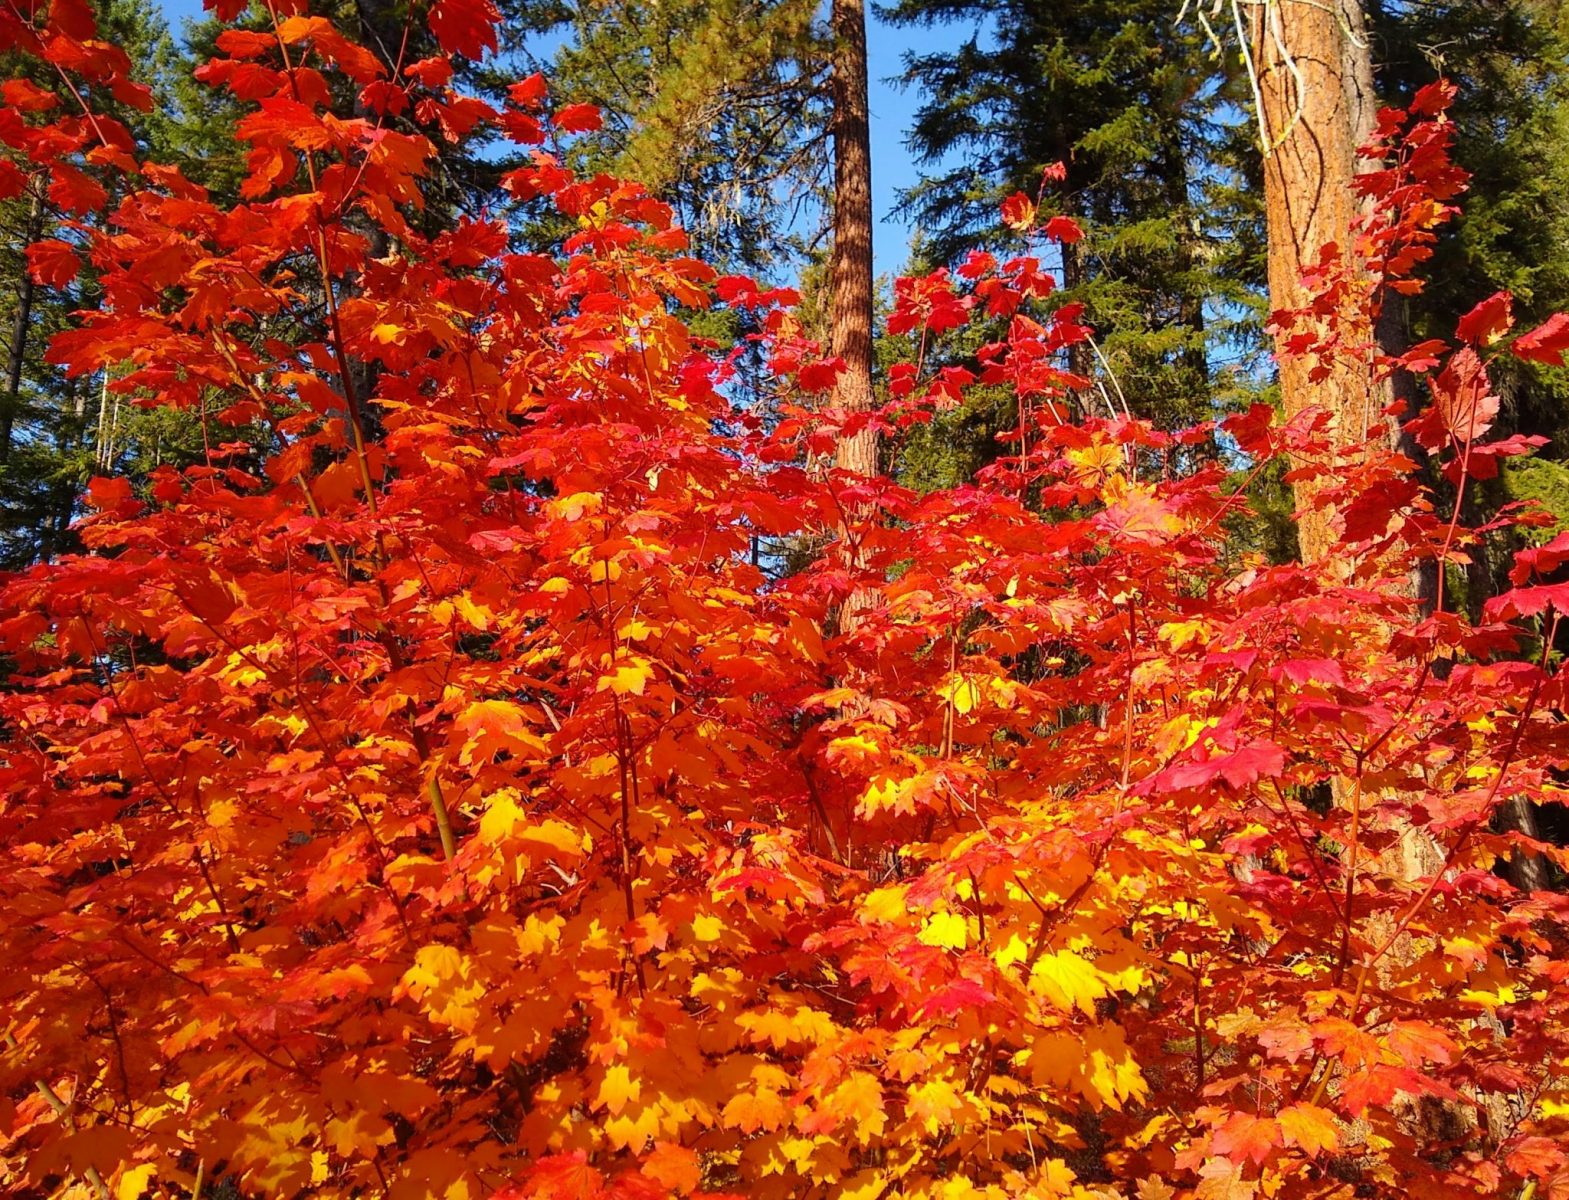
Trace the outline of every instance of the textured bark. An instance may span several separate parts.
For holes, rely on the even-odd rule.
[[[833,250],[831,259],[830,350],[846,364],[837,378],[833,396],[834,406],[850,412],[866,412],[873,407],[872,367],[873,285],[871,176],[865,0],[833,0],[832,25],[835,43],[832,132],[835,170]],[[878,439],[869,428],[838,439],[834,461],[836,468],[869,476],[878,474]],[[852,594],[840,615],[841,629],[853,628],[857,615],[870,604],[870,597],[863,591]]]
[[[873,224],[869,125],[867,45],[864,0],[834,0],[832,11],[835,52],[833,79],[834,106],[832,129],[835,162],[834,235],[831,268],[831,351],[846,363],[834,390],[834,405],[849,411],[868,411],[873,405],[872,372],[873,280],[872,238]],[[836,467],[871,475],[877,472],[877,437],[870,430],[840,440],[836,453]]]
[[[1348,249],[1359,206],[1352,184],[1360,166],[1357,150],[1371,132],[1377,110],[1361,0],[1280,0],[1251,7],[1250,41],[1260,87],[1260,124],[1271,150],[1264,163],[1270,300],[1273,310],[1306,308],[1313,300],[1301,277],[1329,243]],[[1309,381],[1310,362],[1282,355],[1280,379],[1283,406],[1288,419],[1313,406],[1328,412],[1334,445],[1344,448],[1363,441],[1382,428],[1392,442],[1395,428],[1382,413],[1390,398],[1386,388],[1371,384],[1365,372],[1344,367],[1317,384]],[[1295,486],[1303,561],[1321,562],[1334,542],[1326,516],[1311,505],[1323,482],[1303,480]]]
[[[1547,890],[1551,885],[1551,878],[1547,864],[1539,854],[1517,850],[1504,866],[1505,875],[1515,887],[1524,892]],[[1496,822],[1501,829],[1517,831],[1535,840],[1542,840],[1542,833],[1537,818],[1535,805],[1526,797],[1516,795],[1501,804]]]
[[[1353,223],[1362,211],[1352,181],[1364,166],[1356,150],[1367,141],[1378,112],[1361,0],[1274,0],[1253,7],[1250,40],[1260,86],[1261,124],[1271,150],[1264,163],[1270,299],[1273,310],[1307,308],[1313,299],[1301,276],[1331,242],[1350,253]],[[1391,447],[1399,444],[1400,430],[1383,412],[1399,392],[1400,383],[1374,383],[1366,370],[1345,364],[1317,383],[1310,380],[1311,362],[1282,354],[1280,364],[1282,404],[1288,419],[1313,406],[1328,413],[1332,445],[1340,451],[1381,438]],[[1438,1101],[1411,1106],[1406,1118],[1414,1129],[1458,1143],[1485,1141],[1504,1125],[1497,1097],[1488,1097],[1479,1122],[1475,1108],[1460,1102]],[[1443,868],[1443,852],[1428,832],[1397,818],[1386,827],[1397,839],[1377,857],[1379,873],[1401,880],[1412,893]],[[1304,480],[1294,485],[1302,561],[1313,565],[1329,558],[1337,541],[1326,513],[1313,505],[1315,495],[1329,480]],[[1408,931],[1397,936],[1376,972],[1381,986],[1392,987],[1408,964],[1433,949]],[[1381,945],[1396,931],[1395,915],[1385,910],[1368,921],[1365,931],[1372,945]],[[1373,331],[1385,350],[1398,350],[1403,333],[1392,319],[1383,319]],[[1331,782],[1337,804],[1352,804],[1353,781],[1341,778]],[[1423,599],[1425,580],[1411,580],[1413,597]]]

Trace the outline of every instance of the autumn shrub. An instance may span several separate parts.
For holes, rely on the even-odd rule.
[[[596,119],[525,79],[499,108],[452,91],[447,57],[385,67],[326,20],[270,7],[264,29],[231,28],[203,77],[249,104],[246,199],[226,211],[172,168],[149,163],[93,98],[145,96],[75,2],[0,14],[0,44],[55,66],[59,87],[7,83],[0,189],[40,180],[81,229],[28,252],[41,279],[93,272],[102,298],[51,351],[139,404],[196,411],[209,438],[200,464],[93,483],[79,553],[8,579],[1,593],[5,970],[1,1179],[11,1194],[477,1197],[1186,1197],[1569,1194],[1562,1147],[1569,1093],[1562,896],[1516,891],[1494,868],[1514,855],[1565,856],[1492,822],[1505,801],[1558,802],[1565,743],[1557,636],[1569,537],[1530,550],[1478,624],[1421,586],[1488,533],[1459,524],[1464,487],[1530,445],[1491,441],[1490,353],[1559,361],[1569,336],[1563,317],[1512,341],[1507,296],[1483,301],[1446,343],[1392,353],[1369,333],[1386,288],[1407,289],[1463,181],[1449,163],[1442,87],[1384,121],[1360,244],[1327,255],[1297,351],[1384,389],[1398,376],[1426,396],[1402,453],[1377,429],[1349,450],[1314,412],[1285,427],[1265,407],[1175,435],[1102,405],[1060,353],[1086,335],[1032,250],[901,283],[893,327],[936,333],[984,314],[1008,327],[969,367],[895,366],[881,413],[841,415],[820,402],[836,366],[791,333],[789,296],[687,259],[667,208],[634,184],[565,171],[558,142]],[[926,494],[811,466],[867,421],[893,439],[978,386],[1007,389],[1017,421],[975,482]],[[501,218],[459,219],[431,238],[412,223],[437,143],[485,134],[531,149],[507,192],[554,206],[575,230],[556,256],[513,252]],[[1340,537],[1332,562],[1269,566],[1227,540],[1251,473],[1283,459],[1316,490]],[[750,309],[783,404],[771,417],[737,401],[731,351],[693,337],[679,310]],[[485,0],[437,0],[428,20],[450,56],[495,44]],[[785,574],[777,547],[833,535],[857,545]],[[1071,222],[1038,231],[1022,196],[1007,211],[1023,238],[1072,239]],[[845,631],[834,613],[854,593],[872,597]]]

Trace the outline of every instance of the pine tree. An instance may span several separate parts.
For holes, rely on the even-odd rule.
[[[1464,2],[1372,4],[1369,13],[1381,98],[1397,104],[1442,73],[1460,89],[1450,113],[1457,125],[1456,158],[1473,176],[1461,217],[1436,246],[1428,286],[1417,296],[1390,298],[1409,340],[1449,334],[1479,291],[1510,290],[1520,324],[1528,327],[1569,305],[1569,35],[1564,6],[1539,0],[1468,0]],[[1569,372],[1501,361],[1492,380],[1504,402],[1502,419],[1510,431],[1549,437],[1551,445],[1540,455],[1519,464],[1508,463],[1486,490],[1492,503],[1529,498],[1545,503],[1560,528],[1569,524],[1569,473],[1562,464],[1569,448]],[[1466,575],[1467,598],[1474,608],[1500,588],[1510,547],[1493,544]]]
[[[835,164],[833,246],[830,270],[831,352],[845,363],[836,383],[834,397],[837,406],[850,412],[863,412],[873,407],[873,224],[867,66],[866,17],[863,0],[834,0],[832,12],[834,47],[832,132]],[[876,435],[869,428],[839,439],[835,461],[840,468],[871,476],[878,471]]]
[[[1569,11],[1554,0],[1472,0],[1418,4],[1391,0],[1369,4],[1369,16],[1380,93],[1387,103],[1403,104],[1416,89],[1442,75],[1459,87],[1450,114],[1457,126],[1456,158],[1472,175],[1461,217],[1438,243],[1423,292],[1387,299],[1406,341],[1449,335],[1478,293],[1510,290],[1521,327],[1528,328],[1569,305],[1569,26]],[[1498,477],[1479,483],[1462,509],[1467,524],[1480,526],[1510,502],[1531,501],[1550,513],[1552,524],[1537,532],[1544,539],[1569,527],[1569,371],[1526,364],[1501,355],[1491,363],[1491,380],[1502,401],[1499,431],[1544,436],[1550,443],[1536,457],[1501,463]],[[1469,550],[1467,566],[1450,571],[1447,590],[1477,619],[1487,599],[1508,589],[1508,566],[1525,539],[1518,528],[1487,536]],[[1557,808],[1540,809],[1517,796],[1505,806],[1497,825],[1561,845],[1569,841],[1569,823]],[[1509,861],[1505,870],[1515,885],[1529,891],[1551,886],[1556,872],[1541,856],[1522,854]]]
[[[925,255],[947,264],[994,229],[998,200],[1016,190],[1043,199],[1043,216],[1059,210],[1084,224],[1086,240],[1062,248],[1062,302],[1083,301],[1105,359],[1134,411],[1174,426],[1210,416],[1218,361],[1224,353],[1248,353],[1254,331],[1235,319],[1247,313],[1247,288],[1225,274],[1257,215],[1213,200],[1225,188],[1230,201],[1240,197],[1224,155],[1230,132],[1222,102],[1227,88],[1199,31],[1175,26],[1171,6],[1157,0],[1011,0],[1002,6],[981,0],[902,0],[888,12],[895,21],[972,28],[956,49],[911,57],[904,78],[923,96],[907,144],[934,172],[902,199],[923,234]],[[1102,365],[1087,346],[1075,356],[1074,368],[1089,375]],[[1060,161],[1067,178],[1042,192],[1043,171]]]
[[[26,247],[41,240],[75,238],[71,223],[98,218],[72,209],[69,200],[44,191],[39,181],[30,179],[22,194],[0,203],[0,225],[6,235],[0,262],[0,329],[5,330],[7,371],[0,399],[0,568],[52,557],[71,545],[77,499],[90,476],[116,470],[138,475],[159,462],[183,460],[201,448],[201,431],[193,418],[168,411],[147,413],[113,390],[110,376],[68,377],[47,361],[48,339],[65,325],[71,312],[95,303],[91,276],[67,283],[39,279],[27,264]],[[141,65],[159,100],[147,113],[121,103],[111,109],[142,145],[188,167],[195,182],[233,170],[232,129],[202,106],[196,91],[172,91],[172,81],[189,76],[191,65],[148,0],[108,0],[93,11],[103,37]],[[20,61],[6,63],[8,79],[26,78],[28,67]],[[91,178],[94,168],[83,162],[84,173]]]
[[[802,0],[580,0],[572,4],[523,5],[520,21],[566,38],[545,72],[559,102],[592,103],[604,113],[604,127],[575,145],[570,159],[579,169],[607,171],[635,178],[674,207],[697,252],[732,269],[775,275],[801,263],[816,243],[813,218],[821,203],[829,159],[831,39],[815,5]]]
[[[1360,0],[1336,0],[1330,4],[1290,3],[1260,6],[1249,13],[1247,50],[1256,90],[1256,118],[1263,157],[1271,307],[1278,311],[1300,311],[1313,304],[1308,276],[1329,246],[1353,256],[1354,228],[1362,206],[1353,180],[1366,165],[1357,152],[1374,132],[1377,105],[1365,17]],[[1396,429],[1382,414],[1391,397],[1384,388],[1369,386],[1364,373],[1343,367],[1318,380],[1305,360],[1281,352],[1280,398],[1287,420],[1312,407],[1325,411],[1336,448],[1364,443],[1370,431],[1384,425],[1392,442]],[[1333,475],[1300,479],[1295,488],[1303,561],[1319,562],[1337,539],[1314,500]],[[1281,347],[1298,332],[1294,322],[1282,321],[1276,331]]]

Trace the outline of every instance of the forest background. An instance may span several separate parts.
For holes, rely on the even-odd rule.
[[[1237,410],[1273,394],[1260,159],[1243,63],[1235,45],[1163,0],[1105,0],[1064,4],[907,0],[873,11],[869,49],[875,268],[884,312],[893,274],[947,265],[988,236],[999,200],[1018,190],[1081,222],[1087,238],[1046,259],[1065,285],[1056,303],[1083,301],[1100,350],[1080,349],[1074,368],[1123,393],[1136,413],[1168,427]],[[471,81],[492,88],[518,71],[543,67],[559,100],[597,105],[606,124],[573,147],[573,166],[637,176],[674,205],[699,254],[719,267],[801,285],[809,331],[825,335],[832,195],[828,54],[813,6],[783,3],[521,3],[504,6],[501,54]],[[1527,322],[1569,305],[1569,138],[1563,6],[1541,0],[1368,5],[1369,33],[1380,98],[1398,104],[1442,71],[1459,84],[1457,158],[1474,175],[1462,217],[1443,234],[1428,291],[1400,305],[1412,341],[1449,327],[1475,295],[1507,288]],[[26,277],[21,249],[61,216],[16,198],[0,206],[6,236],[0,309],[9,360],[0,413],[0,563],[13,568],[60,553],[90,475],[115,466],[134,474],[193,452],[190,424],[166,412],[139,412],[45,365],[47,338],[89,293],[41,288]],[[103,15],[135,58],[153,65],[166,99],[138,124],[149,142],[221,193],[237,186],[242,156],[232,137],[235,104],[190,80],[215,32],[188,7],[118,0]],[[1564,380],[1557,371],[1522,365],[1498,381],[1509,431],[1547,436],[1549,446],[1487,487],[1486,504],[1529,496],[1569,519]],[[999,415],[982,397],[938,422],[883,467],[901,481],[928,487],[964,479],[994,454]],[[473,213],[495,204],[503,164],[466,150],[443,160],[455,205]],[[1254,537],[1279,561],[1294,554],[1288,491],[1262,479]],[[1467,593],[1473,612],[1498,586],[1510,546],[1473,565]],[[891,362],[909,347],[879,330],[878,362]],[[519,244],[550,245],[557,229],[519,229]],[[1068,178],[1043,188],[1043,171],[1063,161]]]

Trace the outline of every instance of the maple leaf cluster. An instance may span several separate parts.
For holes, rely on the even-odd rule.
[[[105,219],[28,251],[39,284],[60,287],[90,265],[102,300],[52,343],[54,360],[141,403],[193,410],[211,436],[202,463],[92,484],[80,553],[6,580],[0,593],[4,827],[0,1176],[9,1192],[187,1196],[218,1179],[248,1197],[1188,1197],[1569,1194],[1569,1017],[1563,897],[1518,892],[1492,868],[1512,856],[1566,854],[1491,823],[1505,802],[1562,800],[1564,682],[1556,655],[1569,537],[1527,551],[1480,623],[1417,594],[1412,577],[1460,561],[1477,538],[1393,449],[1337,446],[1313,412],[1284,427],[1264,408],[1180,434],[1087,407],[1061,351],[1087,336],[1031,250],[900,283],[891,328],[933,333],[985,317],[1006,331],[964,367],[895,366],[881,413],[841,414],[816,402],[834,367],[795,335],[790,299],[687,258],[668,208],[628,181],[575,177],[549,149],[597,120],[526,79],[498,107],[454,91],[451,58],[494,47],[496,10],[483,0],[438,0],[426,16],[444,55],[388,65],[322,18],[273,3],[266,30],[229,29],[202,78],[248,105],[243,201],[226,210],[173,168],[146,161],[97,99],[146,100],[78,2],[0,11],[0,45],[51,66],[58,88],[6,84],[0,193],[42,176],[56,205]],[[1484,440],[1497,408],[1484,360],[1511,330],[1508,298],[1486,300],[1447,343],[1384,357],[1369,337],[1383,286],[1406,287],[1461,180],[1448,160],[1442,88],[1383,120],[1360,245],[1327,258],[1299,351],[1381,381],[1404,372],[1433,398],[1409,426],[1455,494],[1527,444]],[[835,438],[870,424],[889,437],[960,401],[972,385],[1007,388],[1017,416],[1002,457],[971,484],[926,495],[810,465]],[[469,218],[432,237],[412,223],[437,145],[480,135],[531,148],[506,190],[552,204],[574,228],[557,256],[513,253],[501,221]],[[1341,535],[1333,563],[1272,565],[1237,555],[1225,536],[1247,495],[1228,486],[1225,460],[1332,478],[1316,495]],[[737,403],[733,356],[691,334],[678,313],[718,305],[748,312],[786,400],[777,423]],[[757,547],[834,536],[858,547],[784,576]],[[1561,361],[1569,326],[1561,317],[1512,343],[1521,357]],[[1026,238],[1076,239],[1023,201],[1005,214]]]

